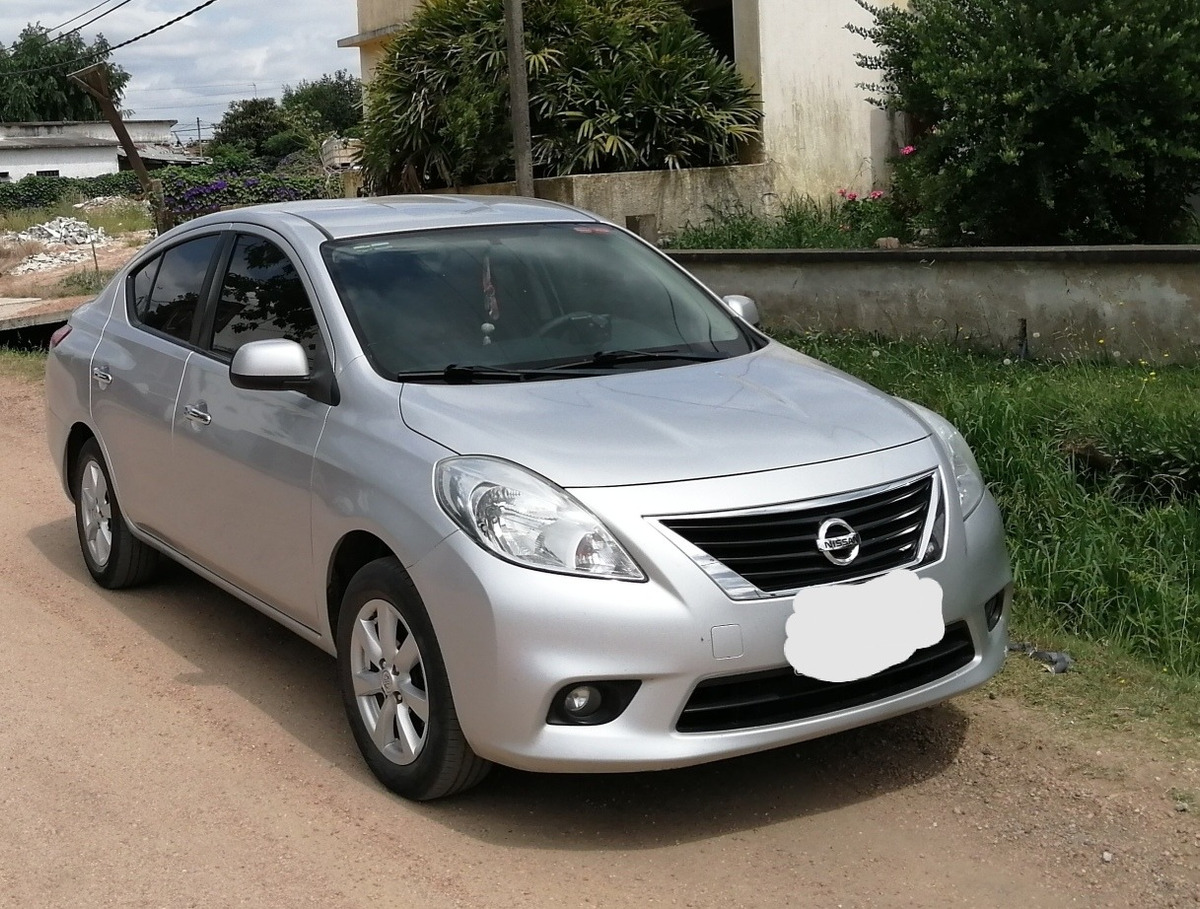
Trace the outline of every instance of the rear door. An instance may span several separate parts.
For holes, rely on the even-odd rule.
[[[199,315],[222,241],[220,232],[187,239],[148,260],[132,273],[118,297],[91,363],[91,413],[124,513],[135,525],[172,545],[182,517],[177,506],[180,478],[172,466],[171,438],[174,416],[185,365],[195,350],[200,326]]]
[[[246,592],[313,628],[324,586],[323,566],[314,566],[311,530],[311,492],[314,454],[330,407],[296,391],[257,391],[233,387],[228,368],[236,349],[250,341],[283,337],[302,343],[309,355],[310,369],[328,368],[330,352],[317,321],[312,286],[293,249],[265,230],[248,228],[237,233],[214,278],[213,304],[206,314],[199,349],[186,363],[175,413],[175,433],[171,459],[176,475],[186,479],[177,495],[188,519],[178,538],[180,550]]]

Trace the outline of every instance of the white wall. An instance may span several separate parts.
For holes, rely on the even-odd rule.
[[[35,174],[39,171],[58,170],[60,177],[88,177],[116,173],[118,169],[117,150],[115,146],[105,147],[23,149],[0,149],[0,173],[8,172],[10,180],[15,182],[25,176]]]
[[[887,157],[896,153],[897,140],[889,115],[867,102],[868,93],[858,85],[876,80],[876,75],[857,66],[855,53],[871,53],[870,43],[846,30],[846,24],[869,25],[873,18],[853,0],[735,0],[735,31],[739,67],[758,83],[764,110],[764,153],[767,161],[775,165],[776,189],[782,196],[791,193],[822,198],[844,187],[861,193],[876,188],[885,188],[888,181]]]

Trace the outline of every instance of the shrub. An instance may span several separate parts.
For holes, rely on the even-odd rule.
[[[757,135],[759,116],[754,97],[732,65],[720,58],[674,0],[525,0],[525,19],[535,171],[539,176],[721,165],[736,162],[739,145]],[[369,183],[378,189],[412,188],[419,184],[445,186],[513,179],[503,0],[437,0],[425,4],[391,43],[369,89],[362,161]]]
[[[325,198],[330,195],[325,179],[320,177],[301,177],[232,170],[216,164],[196,167],[163,169],[158,175],[163,181],[164,207],[169,218],[177,223],[228,207],[304,199]]]
[[[0,212],[27,208],[48,208],[65,199],[116,195],[133,196],[140,194],[141,188],[136,175],[131,170],[88,178],[50,177],[28,176],[16,182],[0,183]]]
[[[1195,86],[1200,83],[1200,0],[1060,0],[911,0],[906,10],[857,1],[876,16],[873,27],[851,29],[875,41],[877,55],[860,55],[860,63],[880,74],[877,103],[909,115],[913,149],[897,161],[897,192],[919,218],[948,243],[1050,243],[1172,242],[1184,239],[1189,229],[1188,199],[1200,188],[1200,117],[1194,105]]]
[[[822,204],[810,197],[785,202],[777,215],[757,215],[740,205],[713,211],[712,216],[700,225],[688,225],[668,243],[673,249],[787,249],[791,248],[832,249],[872,248],[881,237],[894,237],[905,242],[912,238],[888,195],[878,190],[862,196],[841,189],[840,198]]]

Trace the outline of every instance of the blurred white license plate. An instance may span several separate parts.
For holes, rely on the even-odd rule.
[[[934,646],[946,633],[942,610],[943,591],[936,580],[920,577],[910,570],[897,570],[860,584],[837,584],[800,590],[794,597],[793,612],[786,622],[785,655],[797,673],[830,682],[848,682],[868,677],[907,660],[918,649]]]

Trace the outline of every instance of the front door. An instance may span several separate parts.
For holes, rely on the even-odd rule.
[[[296,391],[257,391],[233,387],[229,377],[229,363],[235,350],[248,341],[282,337],[298,341],[310,352],[310,368],[327,353],[301,272],[281,244],[262,236],[244,232],[236,237],[227,265],[218,276],[218,294],[201,345],[184,370],[175,417],[173,469],[184,485],[187,533],[178,540],[180,550],[233,584],[305,625],[315,628],[324,585],[324,566],[314,565],[311,526],[313,457],[330,407]]]

